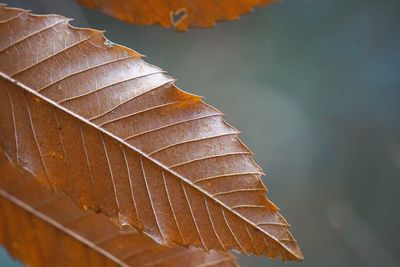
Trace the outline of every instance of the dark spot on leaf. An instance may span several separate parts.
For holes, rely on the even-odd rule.
[[[170,15],[172,24],[175,28],[176,27],[188,16],[186,8],[181,8],[175,11],[176,12],[171,11]]]

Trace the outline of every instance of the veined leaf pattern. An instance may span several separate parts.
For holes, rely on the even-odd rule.
[[[0,160],[0,172],[2,176],[0,180],[0,244],[5,245],[12,255],[30,266],[142,266],[146,267],[165,266],[230,267],[237,266],[235,258],[228,254],[221,254],[214,251],[207,253],[197,248],[192,247],[188,249],[176,245],[169,247],[159,245],[149,238],[132,228],[124,229],[119,228],[102,215],[96,214],[90,211],[83,212],[67,197],[63,193],[56,194],[47,188],[39,184],[32,176],[25,172],[20,172],[1,155]]]
[[[253,161],[251,152],[238,138],[239,132],[223,120],[221,112],[203,102],[200,97],[185,92],[174,86],[174,79],[166,75],[162,70],[143,61],[139,53],[108,41],[99,30],[74,28],[67,19],[57,15],[35,16],[24,10],[1,6],[0,14],[0,143],[9,158],[17,165],[33,174],[41,183],[65,192],[77,205],[102,213],[120,225],[132,225],[162,244],[194,245],[205,249],[236,250],[246,254],[264,255],[291,260],[303,259],[301,253],[277,207],[265,197],[266,189],[261,180],[262,170]]]

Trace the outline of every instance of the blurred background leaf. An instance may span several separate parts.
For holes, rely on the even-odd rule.
[[[172,27],[178,31],[185,31],[190,27],[213,27],[218,22],[224,20],[236,20],[243,14],[251,12],[256,7],[266,5],[274,0],[219,0],[215,1],[193,0],[154,0],[150,1],[144,0],[116,0],[112,1],[102,0],[77,0],[84,6],[98,10],[123,21],[135,24],[148,25],[157,24],[166,27]]]

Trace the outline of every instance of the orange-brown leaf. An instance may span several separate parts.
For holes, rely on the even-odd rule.
[[[220,254],[214,251],[208,253],[196,248],[186,248],[175,246],[167,247],[159,245],[149,238],[133,229],[122,230],[103,216],[90,211],[84,212],[77,208],[70,199],[61,194],[56,194],[39,184],[32,176],[25,172],[19,172],[0,154],[0,172],[2,176],[0,180],[0,244],[5,245],[12,255],[30,266],[158,266],[220,266],[236,266],[235,260],[232,256]]]
[[[183,92],[174,85],[174,81],[161,70],[143,61],[137,52],[110,42],[97,30],[72,28],[65,18],[57,15],[37,16],[23,10],[0,7],[0,125],[0,143],[9,158],[17,165],[33,174],[41,183],[64,192],[80,206],[102,213],[120,225],[132,225],[162,244],[174,243],[224,251],[232,249],[248,254],[265,255],[284,259],[299,260],[303,256],[289,231],[289,227],[275,205],[265,197],[266,190],[261,180],[262,170],[254,163],[250,150],[238,139],[238,131],[223,121],[219,111],[203,102],[200,97]]]
[[[149,25],[154,24],[158,24],[164,27],[173,27],[177,30],[184,31],[191,27],[213,27],[217,21],[224,20],[231,20],[238,19],[240,15],[249,12],[255,7],[261,6],[273,2],[273,0],[218,0],[214,1],[204,0],[157,0],[153,1],[143,0],[116,0],[112,1],[102,0],[79,0],[80,3],[88,7],[101,10],[107,14],[129,23]]]

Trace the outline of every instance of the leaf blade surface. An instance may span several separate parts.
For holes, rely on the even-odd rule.
[[[115,1],[95,0],[78,0],[81,4],[87,7],[100,10],[105,13],[116,18],[130,23],[147,25],[158,24],[164,27],[173,27],[177,30],[184,31],[191,27],[211,27],[215,25],[217,21],[226,20],[233,20],[238,19],[240,15],[253,11],[253,8],[263,6],[272,3],[274,0],[229,0],[207,1],[197,0],[193,1],[185,0],[169,0],[141,1],[119,0]]]
[[[118,224],[129,224],[144,232],[161,244],[175,243],[219,250],[235,249],[244,253],[296,260],[303,258],[300,251],[277,207],[265,197],[266,190],[261,181],[262,170],[254,163],[250,150],[238,139],[238,131],[224,121],[220,112],[202,101],[200,97],[181,91],[163,71],[143,61],[139,53],[108,41],[100,31],[72,27],[65,18],[56,15],[44,16],[33,15],[23,10],[0,7],[0,78],[0,143],[9,158],[20,167],[30,172],[42,183],[66,193],[79,206],[101,212]]]
[[[163,264],[170,266],[236,266],[233,256],[220,254],[214,251],[209,254],[193,247],[188,249],[176,246],[166,247],[159,245],[148,237],[131,228],[122,230],[102,215],[95,214],[91,211],[84,212],[75,206],[73,202],[63,194],[57,194],[39,184],[30,174],[18,172],[2,155],[0,161],[0,171],[2,175],[0,182],[0,243],[6,246],[13,256],[32,266],[159,266]]]

